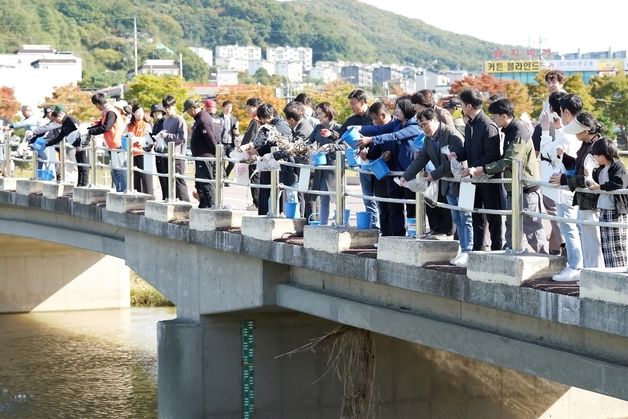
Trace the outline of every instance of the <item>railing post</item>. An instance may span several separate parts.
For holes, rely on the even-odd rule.
[[[92,185],[95,186],[97,185],[97,166],[98,158],[97,151],[96,140],[93,136],[90,141],[91,160],[92,180]]]
[[[345,167],[344,152],[339,149],[336,153],[335,170],[336,202],[336,226],[342,226],[347,225],[349,220],[344,220],[345,198]]]
[[[176,199],[176,182],[175,175],[176,171],[175,160],[175,142],[168,142],[168,178],[168,202],[173,203]]]
[[[32,180],[38,180],[38,151],[33,149],[32,166],[33,164],[32,173]]]
[[[64,182],[65,184],[65,167],[66,163],[65,162],[66,142],[65,138],[63,138],[60,143],[59,156],[59,182],[63,184]]]
[[[12,177],[11,168],[11,159],[12,161],[11,152],[11,145],[10,143],[12,135],[12,130],[9,130],[5,135],[5,149],[4,153],[5,155],[3,173],[5,177]]]
[[[512,187],[511,191],[512,197],[511,234],[512,243],[511,244],[513,252],[522,252],[522,239],[523,221],[521,213],[522,209],[522,160],[512,160]]]
[[[416,228],[416,239],[420,238],[424,236],[426,232],[425,223],[425,207],[424,196],[423,192],[419,189],[416,193],[415,198],[415,206]],[[417,175],[417,181],[423,177],[423,171],[420,171]]]
[[[222,208],[223,200],[223,159],[224,147],[221,143],[215,146],[216,150],[215,155],[215,189],[214,204],[214,208],[218,209]]]
[[[134,193],[134,175],[133,152],[133,139],[135,138],[129,135],[127,138],[126,145],[127,167],[127,178],[126,193]]]
[[[279,170],[271,170],[270,173],[270,213],[273,216],[278,216],[278,186]],[[274,153],[278,151],[278,147],[271,147],[271,153]]]

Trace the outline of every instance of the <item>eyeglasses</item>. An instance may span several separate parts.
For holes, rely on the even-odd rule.
[[[423,121],[419,123],[419,126],[423,128],[428,128],[430,124],[430,121]]]

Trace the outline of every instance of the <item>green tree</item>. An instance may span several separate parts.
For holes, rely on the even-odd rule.
[[[183,76],[185,80],[193,82],[207,83],[209,76],[209,66],[199,57],[186,47],[180,50],[183,61]]]
[[[348,117],[352,115],[352,111],[349,105],[349,101],[347,97],[351,91],[355,89],[355,86],[343,81],[336,81],[334,82],[328,83],[317,89],[309,91],[314,106],[319,103],[324,102],[329,102],[335,110],[337,115],[336,120],[341,123],[345,121]]]
[[[595,109],[601,114],[607,117],[620,131],[621,137],[627,138],[628,122],[628,76],[624,73],[611,76],[595,77],[591,82],[591,93],[595,100]]]
[[[584,105],[584,110],[591,111],[594,109],[595,99],[591,96],[590,91],[590,87],[587,85],[585,85],[580,74],[576,74],[572,76],[565,77],[564,84],[564,89],[570,94],[575,94],[581,97]]]
[[[145,74],[139,74],[128,84],[125,96],[128,100],[136,101],[146,109],[150,109],[153,104],[160,104],[164,96],[171,95],[176,98],[178,110],[181,110],[185,100],[190,97],[191,93],[183,84],[182,80],[177,76],[161,76]]]

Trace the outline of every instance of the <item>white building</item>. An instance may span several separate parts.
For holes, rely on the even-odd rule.
[[[180,71],[179,65],[173,60],[161,59],[147,59],[137,71],[142,74],[167,75],[179,75]]]
[[[218,86],[229,85],[238,85],[238,71],[218,68],[216,75],[216,83]]]
[[[76,85],[82,78],[82,59],[69,52],[59,52],[47,45],[24,45],[12,54],[0,54],[0,84],[14,89],[17,100],[23,105],[28,105],[35,107],[43,103],[46,97],[50,97],[55,88],[71,84]]]
[[[291,62],[283,61],[285,62],[277,62],[275,65],[275,73],[286,78],[289,82],[293,83],[298,82],[298,83],[302,82],[303,76],[303,69],[301,63]]]
[[[256,73],[258,69],[263,68],[267,71],[269,75],[274,75],[276,70],[275,69],[275,63],[270,62],[266,60],[250,60],[248,63],[248,72],[252,77]]]
[[[321,81],[324,83],[329,83],[334,81],[338,79],[339,74],[335,72],[332,68],[328,67],[314,67],[309,71],[309,76],[312,80]]]
[[[190,50],[199,57],[209,66],[213,66],[213,54],[212,50],[206,48],[198,47],[189,47]]]
[[[304,47],[289,47],[270,47],[266,48],[266,59],[271,62],[280,62],[284,61],[289,62],[297,62],[301,64],[303,70],[310,70],[312,67],[312,49]]]
[[[215,63],[217,67],[225,69],[240,71],[249,71],[249,60],[261,60],[261,48],[256,46],[223,45],[223,46],[215,46]]]

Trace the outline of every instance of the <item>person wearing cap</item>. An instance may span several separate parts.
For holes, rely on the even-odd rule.
[[[47,146],[54,146],[58,144],[71,133],[77,131],[80,123],[76,118],[67,114],[63,106],[58,105],[53,109],[52,117],[56,123],[61,124],[61,129],[56,135],[47,142]],[[82,164],[88,163],[87,151],[80,148],[81,135],[77,135],[74,140],[70,145],[75,147],[75,158],[77,163]],[[78,166],[77,169],[78,173],[77,186],[88,186],[88,178],[89,168],[85,166]]]
[[[164,107],[166,114],[163,120],[163,129],[157,135],[162,137],[166,143],[174,142],[175,146],[175,154],[184,156],[186,152],[186,146],[188,135],[186,123],[183,117],[177,114],[176,107],[176,100],[172,95],[167,95],[162,100],[162,106]],[[190,200],[186,180],[178,177],[176,179],[176,189],[174,192],[177,198],[183,201],[189,202]],[[175,170],[177,174],[185,175],[185,159],[175,159]],[[168,190],[166,197],[170,197],[173,192]]]
[[[550,178],[550,183],[557,185],[567,185],[572,192],[579,188],[587,187],[586,180],[593,173],[587,173],[585,162],[593,144],[600,139],[604,128],[589,112],[579,112],[564,128],[564,132],[569,135],[574,135],[581,144],[575,158],[558,149],[556,153],[560,154],[565,166],[573,168],[571,171],[555,175]],[[577,225],[576,230],[578,241],[574,244],[569,243],[566,236],[568,266],[564,271],[554,276],[553,281],[575,281],[579,279],[581,268],[595,268],[604,267],[599,229],[597,226]],[[576,210],[560,216],[580,220],[599,221],[599,216],[597,210],[597,194],[574,192],[572,201],[568,203],[562,202],[558,208],[569,205]],[[561,108],[564,104],[566,110],[572,105],[567,101],[561,101]],[[569,245],[573,245],[576,249],[571,252],[574,260],[570,259]],[[559,223],[564,236],[563,224],[571,223]]]
[[[124,152],[119,150],[121,145],[121,136],[126,126],[119,107],[108,104],[106,96],[102,93],[95,93],[91,99],[92,103],[101,113],[101,119],[94,125],[88,128],[88,132],[90,136],[103,135],[105,143],[110,150],[111,158],[111,175],[114,186],[117,192],[125,192],[127,188],[127,179],[125,167]]]
[[[193,157],[215,157],[216,149],[216,145],[220,143],[220,134],[221,126],[213,122],[208,112],[200,107],[192,98],[185,101],[183,109],[188,115],[195,120],[191,128],[191,133],[190,144]],[[199,204],[198,208],[210,208],[214,206],[215,189],[215,185],[209,183],[196,181],[195,186],[199,196]],[[217,168],[215,161],[195,160],[195,179],[213,180],[216,179],[216,170],[223,170],[223,168]]]

